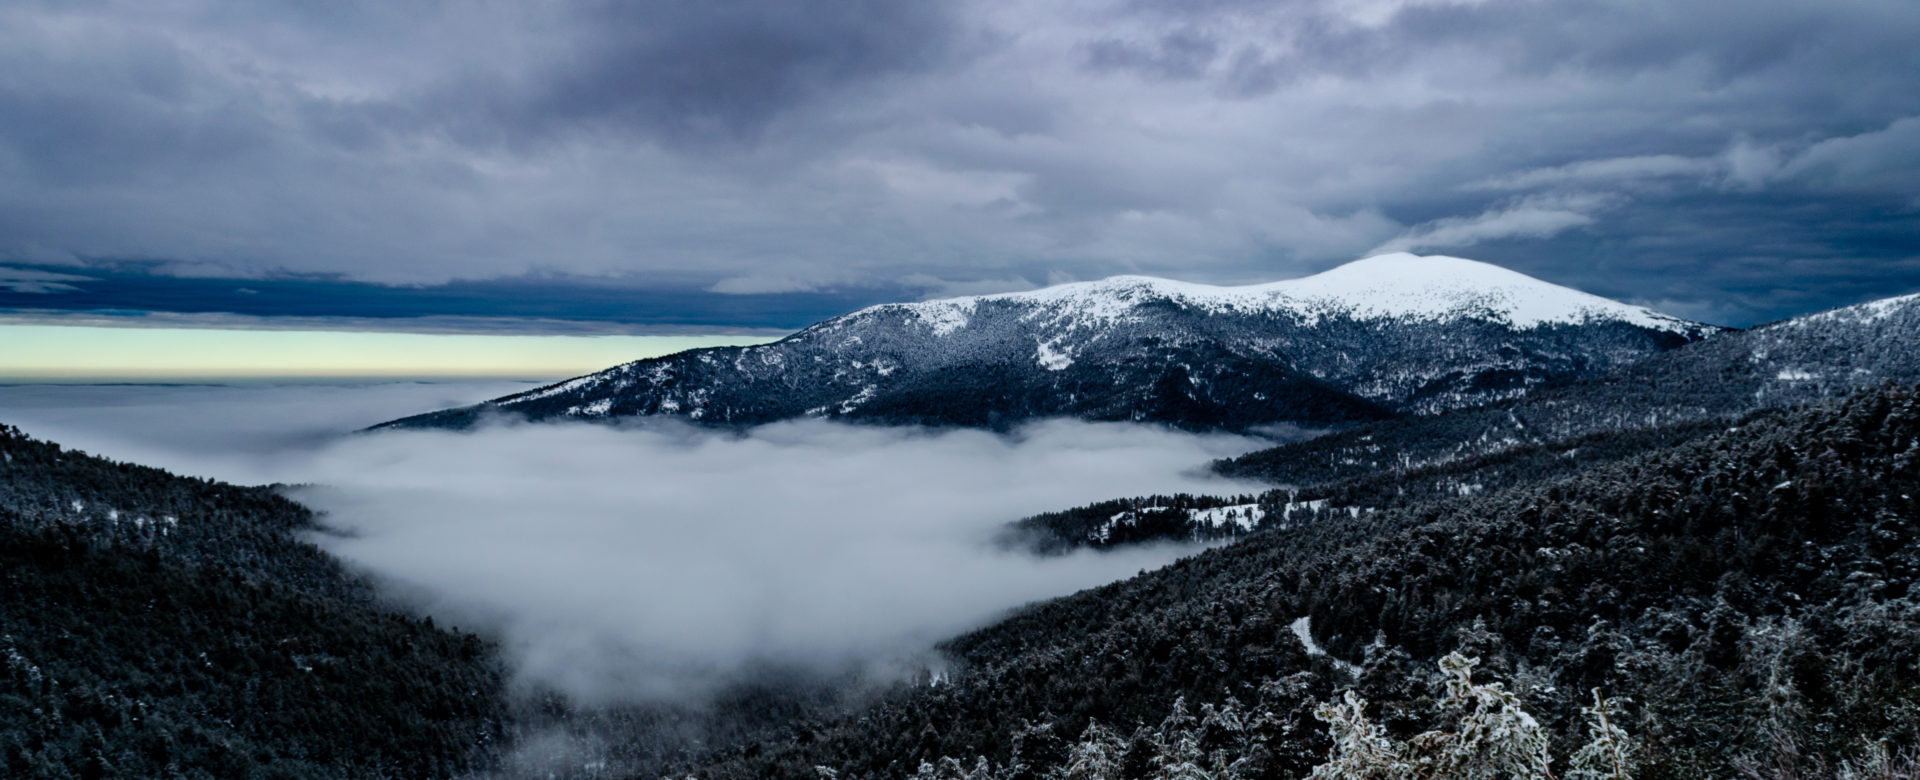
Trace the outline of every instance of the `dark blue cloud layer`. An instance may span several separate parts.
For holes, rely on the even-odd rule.
[[[185,277],[151,273],[124,265],[89,269],[87,278],[60,282],[62,289],[23,291],[0,286],[0,309],[57,316],[90,313],[131,322],[148,313],[239,315],[243,317],[353,320],[361,327],[383,323],[396,330],[413,329],[411,321],[422,320],[437,327],[467,319],[475,330],[519,327],[531,329],[576,324],[587,330],[638,331],[695,329],[714,333],[741,330],[793,330],[855,308],[906,295],[904,290],[747,295],[718,294],[683,285],[609,284],[605,281],[558,278],[489,279],[422,286],[391,286],[342,279],[300,278],[253,279]]]

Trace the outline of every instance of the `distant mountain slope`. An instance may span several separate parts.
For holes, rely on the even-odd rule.
[[[1030,517],[1013,524],[1007,539],[1010,544],[1050,553],[1150,542],[1223,540],[1264,528],[1294,526],[1331,514],[1338,517],[1432,498],[1508,487],[1716,433],[1745,415],[1798,406],[1884,383],[1920,382],[1920,294],[1885,299],[1774,323],[1673,350],[1616,372],[1543,387],[1525,398],[1474,408],[1363,424],[1322,437],[1263,450],[1216,463],[1216,470],[1230,476],[1261,479],[1288,486],[1252,497],[1158,496],[1111,500]],[[1238,524],[1221,524],[1215,508],[1237,507]]]
[[[1259,451],[1217,464],[1223,473],[1301,487],[1386,471],[1405,471],[1525,446],[1543,445],[1599,432],[1662,427],[1713,419],[1729,419],[1760,408],[1795,406],[1881,384],[1920,381],[1920,295],[1907,295],[1791,319],[1691,344],[1615,371],[1541,388],[1524,398],[1477,408],[1358,426],[1320,438]]]
[[[1349,476],[1237,496],[1159,495],[1105,501],[1026,517],[1007,526],[998,539],[1003,546],[1045,555],[1061,554],[1084,548],[1109,549],[1142,543],[1231,541],[1255,532],[1287,532],[1315,523],[1350,523],[1374,513],[1503,490],[1520,485],[1558,478],[1728,430],[1728,421],[1712,418],[1655,427],[1606,430],[1545,442],[1530,442],[1483,454],[1401,468],[1337,470]],[[1785,412],[1772,408],[1752,413],[1735,424]]]
[[[1613,369],[1718,330],[1554,285],[1474,260],[1397,254],[1370,258],[1302,279],[1248,287],[1214,287],[1141,277],[1119,277],[1028,292],[876,306],[823,322],[772,345],[692,351],[639,362],[474,406],[404,418],[384,427],[464,427],[485,414],[506,413],[537,420],[671,415],[716,424],[754,424],[808,416],[891,423],[999,427],[1047,416],[1162,422],[1184,427],[1242,429],[1273,423],[1337,424],[1445,409],[1515,396],[1554,378]]]
[[[1842,402],[1756,419],[1744,427],[1543,483],[1253,537],[1120,583],[1044,603],[945,645],[961,664],[943,680],[903,692],[858,716],[798,726],[794,739],[729,750],[693,769],[705,778],[814,777],[814,765],[837,769],[842,777],[904,777],[923,761],[981,756],[1010,770],[980,777],[1058,777],[1069,746],[1095,720],[1120,735],[1114,754],[1129,776],[1143,776],[1168,749],[1134,728],[1161,722],[1184,696],[1188,710],[1234,696],[1247,714],[1243,726],[1201,725],[1202,751],[1228,750],[1242,777],[1300,777],[1328,755],[1327,728],[1312,717],[1316,706],[1353,689],[1391,734],[1404,736],[1444,721],[1428,685],[1433,659],[1455,649],[1483,660],[1476,679],[1506,683],[1553,736],[1557,756],[1584,739],[1592,688],[1629,701],[1615,720],[1638,744],[1636,778],[1842,777],[1827,770],[1887,739],[1894,749],[1914,745],[1920,681],[1920,394],[1903,388],[1866,391]]]

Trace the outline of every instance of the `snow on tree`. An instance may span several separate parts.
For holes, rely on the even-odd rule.
[[[1616,711],[1617,699],[1603,698],[1597,688],[1592,690],[1595,705],[1581,710],[1591,719],[1588,743],[1573,754],[1566,780],[1631,780],[1632,744],[1627,734],[1611,721]]]
[[[1497,780],[1501,778],[1549,778],[1548,735],[1534,717],[1524,711],[1517,696],[1498,683],[1475,685],[1470,675],[1478,660],[1455,652],[1441,659],[1440,667],[1447,676],[1442,707],[1465,711],[1455,732],[1434,730],[1415,736],[1409,743],[1422,777],[1448,778],[1452,780]]]
[[[1120,780],[1126,744],[1120,737],[1096,721],[1091,721],[1081,735],[1080,741],[1071,747],[1064,776],[1065,780]]]
[[[1348,690],[1339,702],[1322,705],[1314,715],[1327,724],[1334,743],[1327,762],[1313,768],[1310,780],[1497,780],[1552,777],[1548,734],[1535,718],[1522,709],[1520,700],[1501,683],[1475,684],[1470,676],[1478,661],[1455,652],[1440,660],[1446,692],[1440,706],[1458,715],[1452,729],[1430,730],[1399,744],[1365,716],[1366,701]],[[1631,776],[1632,746],[1627,734],[1612,722],[1617,704],[1594,691],[1595,706],[1584,710],[1593,720],[1588,744],[1575,753],[1567,780],[1625,780]]]
[[[1402,747],[1384,735],[1382,727],[1371,722],[1365,715],[1366,701],[1350,690],[1345,692],[1340,702],[1325,704],[1316,710],[1315,717],[1328,724],[1331,737],[1335,744],[1326,763],[1314,767],[1309,780],[1401,780],[1414,777],[1413,768],[1402,756]]]

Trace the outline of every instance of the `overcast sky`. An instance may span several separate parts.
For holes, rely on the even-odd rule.
[[[0,5],[0,307],[235,312],[249,315],[539,317],[644,324],[791,328],[860,304],[1142,272],[1218,284],[1294,277],[1389,248],[1493,261],[1548,280],[1710,321],[1741,324],[1920,289],[1920,2],[1905,0],[1694,2],[1088,0],[1044,3],[857,0],[710,2],[285,2],[198,0],[18,1]]]

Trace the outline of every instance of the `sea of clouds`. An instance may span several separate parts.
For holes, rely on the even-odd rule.
[[[470,432],[413,431],[354,434],[361,427],[419,410],[489,398],[527,385],[498,382],[188,386],[0,386],[0,418],[44,438],[107,456],[240,483],[284,483],[343,534],[315,536],[323,546],[383,581],[402,604],[501,641],[522,682],[556,688],[586,704],[691,699],[749,668],[771,664],[841,672],[849,668],[896,668],[946,637],[984,624],[1022,604],[1117,580],[1195,550],[1169,546],[1044,558],[1003,550],[992,542],[1004,524],[1027,515],[1115,497],[1172,492],[1242,492],[1253,486],[1222,481],[1199,470],[1208,460],[1254,448],[1257,440],[1133,425],[1048,421],[1004,434],[793,422],[728,433],[668,421],[631,424],[498,424]]]

